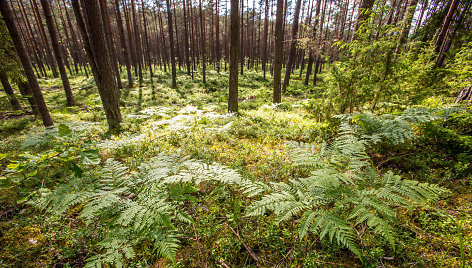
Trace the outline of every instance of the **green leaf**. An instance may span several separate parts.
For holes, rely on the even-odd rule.
[[[69,128],[70,127],[64,124],[59,124],[58,127],[58,132],[60,136],[70,136],[70,135],[72,132],[73,131]]]
[[[82,163],[86,165],[96,165],[100,164],[101,160],[99,156],[99,151],[95,149],[96,150],[92,150],[92,149],[90,150],[86,150],[81,152]]]
[[[71,169],[74,173],[75,176],[79,178],[81,178],[83,173],[82,169],[79,168],[81,167],[79,167],[74,163],[72,163],[72,167]]]

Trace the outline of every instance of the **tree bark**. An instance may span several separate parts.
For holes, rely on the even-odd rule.
[[[95,79],[104,108],[110,132],[111,131],[119,130],[122,119],[119,104],[119,97],[113,70],[112,63],[108,56],[109,54],[106,38],[104,35],[104,27],[101,19],[95,19],[100,17],[100,7],[97,0],[83,0],[85,9],[84,12],[87,18],[95,18],[93,19],[87,19],[87,28],[86,27],[81,12],[78,0],[72,0],[72,3],[80,32],[84,41],[84,44]],[[87,36],[87,29],[89,34]]]
[[[202,1],[200,0],[199,2],[200,16],[200,20],[201,44],[202,65],[202,70],[203,84],[206,84],[206,68],[205,41],[204,23],[202,7]]]
[[[175,88],[177,87],[176,80],[176,67],[175,52],[174,41],[173,28],[173,24],[171,6],[170,0],[166,0],[167,11],[168,25],[169,34],[170,50],[171,63],[172,71],[172,87]]]
[[[5,72],[1,67],[0,70],[0,81],[8,98],[11,105],[15,111],[22,110],[22,108],[19,102],[15,96],[12,88],[7,76]]]
[[[129,47],[127,44],[122,21],[121,13],[120,9],[119,0],[115,0],[115,9],[117,24],[118,29],[121,43],[122,51],[124,58],[127,71],[128,83],[128,87],[132,88],[133,86],[133,81],[131,71],[131,66],[129,52]]]
[[[293,25],[292,26],[292,38],[290,48],[289,55],[286,66],[286,70],[284,80],[282,91],[284,94],[286,91],[286,89],[289,84],[291,71],[292,71],[292,66],[294,62],[296,55],[297,31],[298,32],[299,19],[301,4],[301,0],[297,0],[295,9]]]
[[[75,106],[76,104],[75,100],[73,96],[68,77],[63,63],[64,63],[63,55],[61,51],[57,34],[53,19],[52,17],[51,10],[48,0],[41,0],[41,4],[45,17],[47,26],[51,40],[51,42],[53,49],[54,55],[56,59],[57,66],[58,66],[66,97],[67,101],[67,106]]]
[[[281,103],[281,73],[283,57],[283,18],[284,0],[277,0],[276,20],[275,27],[275,55],[274,66],[273,99],[273,103]]]
[[[36,105],[41,116],[44,126],[47,127],[54,125],[52,119],[50,115],[37,80],[34,73],[29,57],[26,51],[19,35],[18,30],[13,20],[13,16],[6,0],[0,0],[0,12],[2,15],[12,40],[12,42],[22,65],[30,87],[32,91],[33,95],[34,102]]]
[[[231,0],[230,26],[230,46],[229,79],[229,87],[228,110],[230,112],[238,112],[238,77],[239,39],[239,5],[238,0]]]

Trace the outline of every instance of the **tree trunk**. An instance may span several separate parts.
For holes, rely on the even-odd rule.
[[[5,72],[1,67],[0,69],[0,81],[8,98],[10,102],[10,103],[15,111],[22,110],[22,108],[19,102],[16,97],[15,98],[14,92],[10,84],[7,76]]]
[[[142,66],[143,65],[142,60],[142,53],[139,28],[136,12],[135,4],[134,0],[131,0],[131,5],[134,30],[135,39],[136,55],[138,70],[139,83],[140,85],[143,83],[143,79]]]
[[[268,29],[269,20],[268,16],[269,10],[269,0],[265,0],[265,15],[264,28],[263,45],[262,60],[262,64],[263,74],[264,80],[266,77],[266,71],[267,53],[268,53],[267,49]]]
[[[41,0],[41,4],[45,17],[47,26],[51,40],[52,45],[54,54],[60,74],[67,101],[67,106],[76,106],[75,100],[73,96],[68,77],[63,63],[64,63],[63,55],[61,51],[57,34],[53,19],[52,17],[51,10],[48,0]]]
[[[122,51],[124,58],[126,66],[127,71],[128,83],[128,87],[132,88],[133,86],[133,81],[131,71],[131,66],[129,52],[129,48],[127,44],[123,26],[120,8],[119,4],[119,0],[115,0],[115,9],[117,24],[118,29],[121,43]]]
[[[53,122],[42,94],[37,80],[36,79],[30,60],[19,35],[17,28],[13,20],[13,16],[6,0],[0,0],[0,12],[2,15],[12,40],[14,46],[23,68],[33,94],[34,103],[35,103],[41,116],[44,126],[48,127],[53,125]]]
[[[171,6],[170,0],[166,0],[167,11],[168,25],[169,34],[170,50],[171,63],[172,71],[172,87],[175,88],[177,87],[176,80],[176,67],[175,52],[174,41],[173,28],[173,24]]]
[[[231,0],[230,29],[230,45],[229,80],[229,87],[228,110],[230,112],[238,112],[238,70],[239,36],[239,5],[238,0]]]
[[[118,90],[123,88],[121,78],[117,55],[114,45],[113,36],[111,25],[111,22],[108,9],[107,0],[99,0],[100,5],[101,9],[101,14],[102,22],[104,26],[104,32],[108,46],[110,55],[110,59],[112,63],[113,68],[117,83]]]
[[[273,103],[281,103],[281,73],[283,57],[283,18],[284,0],[277,0],[276,20],[275,27],[275,53],[274,68],[273,99]]]
[[[444,37],[445,37],[453,16],[455,12],[460,1],[458,0],[452,0],[448,13],[445,19],[435,43],[435,52],[439,54],[441,47],[443,43]]]
[[[354,33],[357,32],[362,23],[368,19],[369,19],[373,5],[375,1],[373,0],[362,0],[362,2],[359,8],[355,27],[353,37],[357,34]]]
[[[199,2],[200,16],[200,20],[201,44],[202,65],[202,70],[203,84],[206,84],[206,62],[205,57],[206,59],[205,50],[205,40],[204,27],[204,23],[202,7],[202,1],[200,0]]]
[[[408,8],[404,22],[402,27],[402,31],[400,36],[398,45],[396,49],[397,54],[401,48],[406,42],[407,41],[411,26],[415,12],[417,4],[418,4],[418,0],[410,0],[409,5],[408,3]]]
[[[53,75],[54,78],[60,77],[59,76],[57,72],[55,63],[52,54],[51,50],[48,43],[44,28],[38,8],[38,6],[36,0],[32,0],[32,6],[36,21],[38,25],[39,31],[45,47],[46,53],[47,58],[51,68]]]
[[[190,77],[191,73],[191,69],[190,71],[191,66],[190,61],[190,55],[189,57],[190,52],[189,45],[188,26],[187,17],[186,4],[186,0],[183,0],[183,6],[184,26],[184,39],[185,53],[185,57],[187,68],[187,73]]]
[[[290,76],[292,70],[292,66],[294,62],[296,55],[297,33],[298,31],[299,19],[301,4],[301,0],[297,0],[295,9],[293,25],[292,26],[292,38],[290,48],[289,55],[286,66],[286,70],[284,80],[282,91],[284,94],[286,91],[286,89],[289,84]]]
[[[72,0],[72,3],[80,32],[84,41],[84,44],[95,79],[104,108],[110,132],[111,131],[119,130],[122,119],[119,104],[119,97],[113,70],[112,63],[108,56],[109,54],[106,38],[104,35],[104,29],[102,20],[98,19],[87,19],[87,28],[86,27],[83,20],[78,0]],[[100,18],[100,7],[97,0],[83,0],[85,9],[84,12],[87,18]],[[89,35],[86,34],[88,29]]]

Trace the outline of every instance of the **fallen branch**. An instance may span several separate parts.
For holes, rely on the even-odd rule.
[[[235,234],[238,239],[242,244],[248,253],[256,262],[257,263],[263,260],[258,257],[252,250],[252,249],[248,247],[244,241],[242,239],[239,234],[239,232],[237,232],[230,226],[226,223],[226,224],[231,231]]]

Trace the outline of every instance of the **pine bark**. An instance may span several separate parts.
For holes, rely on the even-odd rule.
[[[205,52],[206,54],[205,44],[205,40],[204,23],[202,5],[202,1],[200,0],[199,3],[200,25],[200,29],[201,39],[200,37],[201,45],[202,65],[202,72],[203,84],[206,84],[206,57]]]
[[[110,132],[111,131],[119,130],[122,119],[119,104],[119,97],[111,61],[107,55],[109,55],[106,38],[104,34],[104,27],[101,19],[86,19],[87,27],[82,16],[78,0],[72,0],[74,11],[87,54],[104,108]],[[88,18],[100,18],[100,7],[97,0],[84,0],[84,15]]]
[[[132,88],[133,86],[133,81],[131,71],[131,66],[129,52],[129,47],[127,44],[123,25],[121,13],[120,9],[119,0],[115,0],[115,11],[117,23],[120,39],[122,51],[124,58],[127,71],[128,85],[128,87]]]
[[[292,26],[292,39],[291,41],[289,55],[286,66],[286,70],[284,80],[282,91],[284,94],[286,91],[286,89],[289,84],[291,71],[292,71],[292,66],[295,60],[296,54],[297,33],[298,31],[299,19],[301,4],[301,0],[297,0],[295,9],[293,25]]]
[[[230,112],[238,112],[238,77],[239,39],[239,5],[238,0],[231,0],[230,26],[230,46],[229,79],[229,87],[228,110]]]
[[[75,106],[76,104],[75,100],[73,96],[69,81],[64,65],[64,59],[61,50],[60,46],[59,41],[54,23],[51,12],[51,8],[49,4],[48,0],[41,0],[41,4],[44,13],[47,26],[51,40],[52,45],[54,54],[61,78],[66,97],[67,101],[67,106]]]
[[[19,102],[15,96],[12,88],[7,76],[5,72],[1,67],[0,70],[0,81],[7,96],[12,107],[15,111],[22,110],[22,108]]]
[[[283,57],[283,18],[284,0],[277,0],[276,20],[275,27],[275,55],[274,66],[273,99],[273,103],[281,103],[281,73]]]
[[[41,116],[44,126],[47,127],[52,126],[53,122],[46,104],[43,97],[42,93],[35,75],[28,55],[23,44],[19,35],[17,27],[14,23],[12,13],[8,5],[7,0],[0,0],[0,12],[2,15],[6,25],[16,51],[24,70],[27,79],[30,87],[32,91],[34,102]]]
[[[171,63],[172,71],[172,87],[175,88],[177,87],[176,78],[176,68],[175,51],[174,42],[172,13],[170,0],[166,0],[167,11],[168,25],[169,34],[170,50]]]

